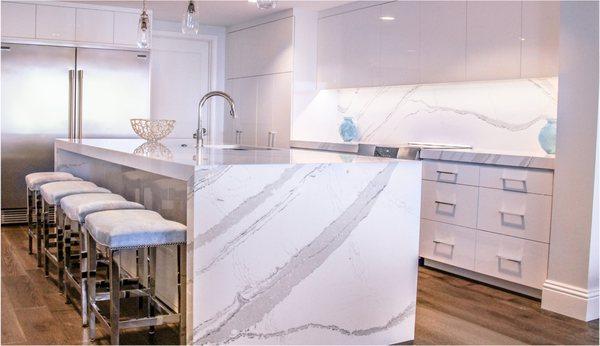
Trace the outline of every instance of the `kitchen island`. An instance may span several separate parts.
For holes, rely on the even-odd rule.
[[[209,146],[197,151],[192,140],[167,140],[159,144],[133,139],[86,139],[77,141],[55,140],[55,168],[94,182],[160,213],[166,218],[186,224],[188,250],[187,343],[290,344],[388,344],[408,341],[414,338],[421,186],[421,162],[407,161],[296,149],[273,149],[230,146]],[[158,255],[157,295],[168,304],[176,307],[175,256],[173,249],[163,247]]]

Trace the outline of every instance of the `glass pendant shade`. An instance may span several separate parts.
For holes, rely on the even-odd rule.
[[[266,10],[274,9],[276,6],[276,2],[273,0],[256,0],[256,4],[259,9]]]
[[[193,1],[189,1],[186,12],[183,15],[182,21],[181,30],[183,34],[198,34],[200,25],[198,12],[196,10]]]
[[[142,12],[138,23],[137,36],[137,44],[139,48],[147,48],[150,46],[151,34],[151,25],[149,17],[145,9]]]

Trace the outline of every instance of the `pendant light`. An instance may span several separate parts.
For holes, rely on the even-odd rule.
[[[137,44],[139,48],[147,48],[150,46],[151,32],[151,26],[150,19],[147,12],[146,7],[146,2],[147,1],[143,0],[143,8],[139,19],[137,31]]]
[[[194,2],[190,0],[188,4],[186,12],[183,15],[181,26],[181,32],[184,34],[198,34],[199,30],[199,16],[196,10]]]

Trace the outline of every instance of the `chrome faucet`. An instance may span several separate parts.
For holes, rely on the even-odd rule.
[[[206,129],[202,127],[202,123],[201,110],[205,103],[211,98],[215,96],[219,96],[224,98],[228,102],[230,109],[229,113],[232,118],[236,118],[235,111],[235,103],[231,96],[224,92],[220,91],[211,91],[203,96],[200,101],[198,107],[198,127],[193,137],[196,139],[196,147],[203,147],[204,137],[206,133]]]

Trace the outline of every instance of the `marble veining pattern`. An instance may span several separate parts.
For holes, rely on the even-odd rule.
[[[544,153],[537,140],[537,135],[545,123],[545,118],[556,118],[558,77],[544,78],[454,83],[378,87],[351,89],[321,90],[307,108],[293,119],[292,139],[300,141],[331,142],[341,142],[337,129],[344,117],[353,117],[358,126],[359,136],[356,142],[386,145],[399,145],[409,142],[427,142],[470,145],[478,149],[527,151],[536,154]]]
[[[204,215],[200,210],[200,218],[205,217],[205,225],[195,232],[194,259],[200,261],[194,272],[194,283],[198,283],[194,296],[200,311],[194,311],[201,317],[194,326],[193,341],[200,344],[229,343],[284,343],[307,342],[307,335],[320,336],[315,342],[334,340],[339,343],[354,343],[369,340],[398,340],[406,338],[404,325],[414,320],[414,302],[397,293],[404,290],[413,293],[413,277],[407,281],[389,283],[391,287],[381,288],[377,272],[368,274],[369,265],[362,268],[360,263],[365,257],[358,248],[365,245],[350,240],[356,232],[365,232],[376,217],[385,219],[391,217],[399,222],[398,216],[418,213],[418,188],[414,189],[411,203],[392,197],[390,193],[400,178],[399,165],[420,165],[411,162],[370,165],[364,166],[360,173],[348,165],[317,164],[284,166],[268,181],[253,179],[238,182],[241,190],[237,190],[235,179],[241,168],[234,167],[219,181],[198,192],[202,205],[227,204],[226,189],[250,192],[249,196],[234,201],[232,205],[220,208],[221,215]],[[332,303],[345,295],[337,296],[335,275],[341,276],[343,281],[361,281],[371,298],[389,304],[385,317],[359,319],[359,325],[353,325],[357,317],[346,313],[335,316],[320,316],[320,308],[316,304],[307,311],[298,303],[311,305],[312,297],[301,292],[308,290],[314,294],[320,291]],[[398,234],[397,251],[415,242],[415,249],[395,256],[416,258],[416,237]],[[319,270],[334,265],[337,273],[328,279],[331,283],[317,279]],[[322,198],[323,193],[332,193],[327,185],[336,182],[338,186],[331,187],[338,200],[332,202]],[[381,209],[384,204],[390,214],[385,216],[373,212],[376,205]],[[218,279],[231,283],[226,287],[212,287],[211,283]],[[269,251],[257,253],[257,244],[264,244]],[[283,314],[279,309],[296,309],[294,314]],[[398,259],[387,264],[394,267],[406,260]],[[313,213],[321,208],[325,217],[315,217]],[[257,184],[258,189],[249,189],[248,184]],[[350,257],[346,252],[349,246],[353,247]],[[340,272],[339,267],[353,265]],[[406,239],[406,245],[400,245],[402,238]],[[387,231],[372,229],[375,233]],[[349,309],[340,305],[338,309]]]

